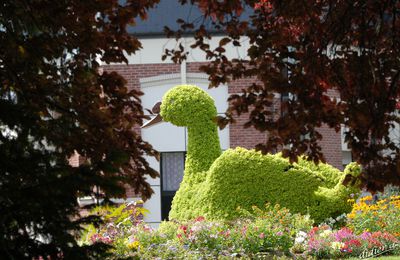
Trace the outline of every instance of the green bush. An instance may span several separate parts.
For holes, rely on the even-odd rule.
[[[206,180],[203,185],[202,194],[204,198],[202,205],[204,217],[215,219],[231,219],[238,216],[237,207],[249,208],[254,205],[260,207],[267,202],[280,205],[298,213],[309,214],[316,222],[320,222],[329,217],[339,215],[344,212],[350,211],[351,205],[346,201],[351,193],[356,193],[355,189],[344,187],[341,183],[344,177],[343,173],[327,164],[313,165],[300,158],[298,163],[292,165],[280,155],[263,155],[259,152],[239,148],[225,151],[214,163],[210,169]]]
[[[299,163],[291,165],[288,161],[279,155],[263,155],[257,151],[240,148],[226,150],[212,165],[204,182],[193,186],[185,185],[180,188],[180,196],[186,196],[186,204],[181,204],[181,211],[170,215],[178,219],[190,219],[199,216],[204,216],[209,219],[233,219],[241,215],[236,209],[240,207],[249,209],[254,205],[260,207],[266,203],[279,204],[294,212],[309,214],[316,222],[320,222],[330,217],[334,217],[351,210],[351,205],[347,201],[351,193],[357,193],[357,189],[344,187],[341,183],[346,174],[324,163],[317,166],[303,159],[299,159]],[[180,197],[174,202],[181,202]]]
[[[169,218],[188,219],[197,217],[192,213],[196,211],[197,203],[193,202],[198,198],[199,192],[200,184],[204,182],[209,168],[216,159],[220,156],[221,152],[217,128],[213,120],[217,114],[213,99],[204,91],[196,86],[186,85],[180,85],[169,90],[164,96],[162,101],[160,113],[164,121],[167,121],[178,126],[187,126],[189,135],[188,150],[185,163],[185,173],[180,188],[174,198]]]
[[[216,115],[215,105],[211,97],[204,91],[197,87],[188,85],[181,85],[173,88],[165,94],[161,107],[161,114],[164,119],[178,126],[187,126],[189,135],[188,148],[184,177],[180,187],[175,196],[170,214],[170,219],[185,220],[192,219],[198,216],[204,216],[212,220],[230,220],[241,215],[235,210],[238,206],[249,210],[253,205],[261,207],[266,203],[279,204],[289,209],[293,212],[308,214],[318,222],[330,217],[334,217],[350,210],[352,206],[347,203],[350,194],[358,191],[353,188],[346,188],[341,184],[346,174],[326,164],[316,165],[301,158],[297,164],[291,164],[280,155],[264,155],[253,150],[247,150],[243,148],[230,149],[221,154],[217,129],[213,119]],[[355,175],[360,174],[353,167],[346,172]]]

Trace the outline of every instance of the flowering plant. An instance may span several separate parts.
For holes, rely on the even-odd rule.
[[[142,225],[143,221],[142,222],[143,217],[148,211],[142,207],[142,200],[118,206],[108,206],[110,205],[96,207],[91,211],[101,217],[102,222],[98,227],[93,224],[85,226],[79,242],[82,245],[101,243],[112,245],[114,247],[110,250],[115,256],[125,256],[130,254],[128,253],[138,248],[139,242],[131,238],[130,236],[134,230],[138,229],[138,226]]]
[[[357,233],[359,234],[365,231],[384,231],[389,232],[400,238],[400,196],[392,196],[378,200],[374,203],[372,196],[367,196],[362,198],[356,203],[354,203],[352,211],[348,214],[347,219],[347,225]]]
[[[321,258],[341,258],[351,256],[358,256],[367,250],[371,251],[378,248],[392,248],[399,243],[399,239],[387,232],[376,231],[354,232],[348,227],[343,227],[337,230],[328,225],[312,227],[313,222],[309,217],[291,213],[278,205],[272,206],[267,204],[264,209],[254,207],[252,211],[242,211],[243,218],[232,221],[208,221],[203,217],[199,217],[190,221],[182,222],[170,221],[162,222],[158,229],[154,229],[143,221],[142,217],[147,211],[135,203],[116,207],[104,207],[96,209],[102,217],[105,222],[98,227],[91,225],[86,227],[86,231],[81,240],[81,244],[103,243],[112,246],[110,253],[117,258],[136,257],[140,259],[193,259],[230,258],[234,257],[251,258],[270,257],[294,254],[297,256],[306,258],[310,256]]]
[[[322,226],[320,227],[314,227],[308,234],[308,244],[307,253],[320,258],[333,258],[355,256],[359,256],[362,252],[376,248],[388,248],[400,242],[397,238],[389,233],[385,232],[364,232],[357,236],[352,230],[347,227],[344,227],[336,231],[332,231],[329,226]]]
[[[166,259],[165,252],[170,250],[172,244],[175,251],[180,253],[182,258],[192,257],[196,256],[209,258],[241,256],[242,257],[254,257],[260,253],[272,255],[284,253],[289,254],[290,249],[293,245],[295,235],[301,231],[303,232],[310,229],[313,222],[308,216],[304,216],[297,214],[291,214],[287,209],[267,204],[265,209],[254,207],[252,211],[242,211],[243,218],[228,222],[220,221],[208,221],[203,217],[199,217],[191,221],[182,222],[178,223],[173,221],[163,222],[157,231],[148,232],[136,231],[134,236],[136,240],[140,241],[138,252],[141,258],[151,258],[161,254]],[[165,241],[160,241],[160,238],[156,238],[150,236],[165,237]],[[169,246],[165,247],[168,241]]]

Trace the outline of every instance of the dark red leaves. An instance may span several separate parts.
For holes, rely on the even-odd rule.
[[[386,183],[400,184],[399,171],[397,166],[400,156],[400,144],[393,138],[394,124],[400,120],[397,113],[399,96],[400,54],[400,7],[397,1],[343,1],[339,0],[301,1],[280,1],[276,0],[238,1],[196,0],[192,1],[199,6],[206,17],[213,17],[217,29],[222,29],[225,34],[218,47],[212,49],[205,43],[204,38],[207,34],[203,27],[197,31],[196,41],[191,47],[199,48],[205,52],[210,62],[200,68],[208,74],[212,87],[246,78],[255,78],[260,88],[254,88],[251,84],[243,87],[243,95],[233,95],[229,100],[229,107],[226,120],[218,119],[221,125],[234,121],[234,116],[249,112],[249,119],[245,126],[268,132],[268,140],[263,144],[259,144],[256,148],[265,152],[290,147],[283,150],[284,155],[294,160],[297,155],[305,153],[314,161],[323,159],[319,142],[322,137],[318,132],[319,127],[326,125],[338,131],[343,124],[349,129],[345,135],[345,139],[352,150],[353,159],[362,164],[364,170],[361,179],[364,185],[372,189],[382,188]],[[246,59],[228,60],[225,56],[223,46],[230,42],[237,47],[244,36],[248,38],[249,46]],[[271,113],[271,107],[262,104],[269,104],[271,93],[276,93],[288,99],[283,100],[280,110]],[[241,23],[233,13],[239,14],[243,7],[253,9],[249,20]]]
[[[0,229],[2,240],[0,255],[12,259],[34,259],[45,258],[58,259],[61,255],[66,259],[78,259],[103,258],[99,253],[108,251],[105,246],[82,247],[76,244],[76,236],[87,219],[79,219],[78,197],[98,195],[94,187],[102,191],[101,198],[126,197],[126,185],[132,186],[136,192],[148,199],[153,192],[146,178],[159,176],[149,165],[144,156],[157,156],[157,152],[147,143],[143,141],[135,129],[142,124],[144,116],[140,101],[141,91],[127,89],[125,80],[115,72],[102,72],[98,59],[105,63],[126,61],[124,53],[132,54],[141,48],[140,41],[126,31],[128,24],[134,23],[134,19],[145,19],[148,9],[155,5],[159,0],[100,0],[32,1],[6,0],[1,2],[0,57],[0,126],[17,130],[16,138],[9,138],[0,132],[0,184],[0,213],[3,217]],[[79,167],[73,168],[67,161],[77,151],[84,159]],[[51,238],[38,241],[37,237]]]

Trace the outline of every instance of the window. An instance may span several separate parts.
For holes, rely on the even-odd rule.
[[[161,216],[162,220],[168,220],[169,211],[170,211],[173,198],[176,192],[179,188],[181,182],[183,178],[184,169],[185,161],[185,152],[165,152],[161,154]]]
[[[166,153],[161,153],[161,163],[162,185],[162,191],[177,191],[181,182],[183,177],[185,156],[184,152],[168,152]]]
[[[342,161],[343,169],[350,163],[352,162],[352,158],[351,151],[349,150],[345,150],[347,151],[342,151]]]

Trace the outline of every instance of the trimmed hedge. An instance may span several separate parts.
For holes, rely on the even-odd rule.
[[[327,164],[315,164],[300,158],[298,163],[292,165],[279,154],[273,155],[263,155],[259,152],[242,148],[230,149],[221,154],[216,126],[212,119],[217,115],[213,100],[206,92],[195,86],[184,85],[175,87],[165,94],[161,107],[161,114],[164,120],[179,126],[188,126],[189,137],[188,150],[183,181],[173,201],[169,219],[186,220],[202,216],[212,220],[230,220],[239,216],[238,207],[249,209],[254,205],[261,207],[266,203],[278,204],[289,209],[293,212],[309,214],[316,222],[320,222],[329,217],[334,217],[352,209],[347,200],[351,193],[356,193],[358,189],[345,187],[341,184],[346,174],[358,175],[360,171],[354,164],[350,165],[344,173]]]
[[[200,184],[204,182],[208,170],[212,164],[221,154],[217,128],[213,120],[217,116],[217,111],[212,98],[204,91],[196,86],[188,85],[180,85],[171,89],[164,95],[160,109],[160,113],[164,120],[178,126],[187,126],[189,138],[188,145],[188,149],[185,164],[185,171],[183,179],[173,201],[170,214],[170,218],[188,219],[192,217],[197,210],[195,201],[199,196],[199,192]]]
[[[191,199],[187,199],[187,205],[181,205],[181,211],[174,213],[173,217],[181,220],[194,218],[198,216],[204,216],[208,219],[215,220],[229,220],[239,217],[238,207],[249,209],[254,205],[261,207],[267,202],[280,205],[289,209],[293,212],[308,214],[318,223],[330,217],[334,217],[351,210],[351,205],[347,201],[352,193],[357,193],[357,188],[347,188],[341,184],[345,176],[344,173],[326,164],[322,164],[308,168],[308,163],[303,159],[299,159],[299,163],[291,165],[287,159],[282,158],[280,154],[274,155],[263,155],[259,152],[242,148],[226,150],[212,165],[204,182],[190,187],[183,187],[182,192],[177,198],[177,202],[181,201],[180,197],[191,194]],[[333,180],[337,180],[335,186]],[[192,192],[187,192],[192,188]]]
[[[169,90],[164,96],[162,101],[160,113],[164,121],[168,121],[175,125],[188,127],[189,142],[185,168],[185,175],[192,175],[192,173],[199,175],[200,172],[204,172],[208,170],[213,162],[220,156],[221,152],[217,128],[213,120],[217,116],[217,111],[212,98],[204,91],[196,86],[188,85],[180,85]],[[195,180],[198,176],[191,176]]]

